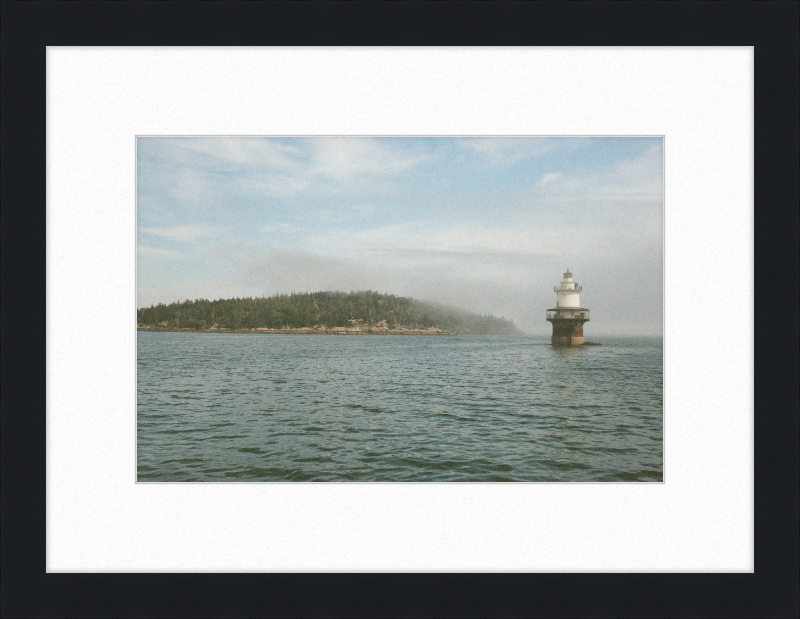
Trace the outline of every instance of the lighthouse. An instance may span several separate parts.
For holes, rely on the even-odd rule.
[[[589,321],[589,310],[580,306],[580,293],[582,289],[573,279],[573,275],[568,268],[564,273],[560,286],[554,287],[557,298],[556,307],[546,310],[546,320],[552,323],[553,329],[551,344],[559,346],[572,346],[584,344],[583,324]]]

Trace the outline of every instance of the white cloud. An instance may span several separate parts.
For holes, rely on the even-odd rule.
[[[558,149],[573,150],[582,146],[586,141],[577,138],[571,139],[539,137],[541,138],[477,137],[459,140],[459,145],[467,151],[481,155],[485,161],[494,166],[505,167],[526,159],[538,157]]]
[[[140,228],[138,232],[184,242],[206,237],[215,236],[216,230],[210,226],[196,225],[183,225],[166,228]]]
[[[207,138],[183,138],[174,140],[174,145],[186,150],[238,165],[255,166],[292,167],[297,164],[295,157],[302,153],[299,149],[279,140],[264,138],[242,137],[209,137]]]
[[[250,175],[234,180],[233,189],[238,192],[246,192],[259,194],[271,197],[291,196],[306,190],[309,186],[312,179],[308,174],[298,172],[294,174],[271,174],[267,176],[262,174]]]
[[[205,174],[195,169],[187,168],[182,168],[175,176],[173,180],[173,184],[168,191],[173,197],[179,200],[190,203],[196,203],[207,200],[209,191],[209,184]]]
[[[520,214],[523,219],[528,219],[533,223],[545,221],[557,221],[563,223],[572,220],[575,229],[585,229],[588,238],[604,238],[603,228],[615,228],[629,231],[633,242],[638,244],[637,239],[646,238],[648,242],[656,242],[655,233],[660,246],[663,208],[663,190],[661,156],[661,148],[654,148],[646,151],[636,158],[616,164],[609,168],[587,174],[548,173],[543,175],[531,194],[528,212]]]
[[[137,248],[137,255],[142,256],[148,257],[148,256],[164,258],[184,258],[185,256],[179,252],[148,246],[139,245]]]
[[[368,138],[326,138],[311,139],[312,174],[335,179],[344,179],[362,175],[394,175],[408,170],[429,159],[431,155],[423,153],[410,153],[387,146],[387,142]]]
[[[350,182],[367,178],[391,177],[409,170],[431,159],[432,154],[424,152],[408,152],[383,141],[370,138],[327,137],[323,138],[308,138],[304,140],[305,148],[284,152],[277,163],[266,157],[259,168],[254,168],[234,181],[235,190],[275,197],[293,196],[310,189],[316,183],[322,181],[333,184]]]
[[[281,223],[277,224],[265,226],[262,229],[263,232],[268,233],[280,232],[287,233],[293,233],[297,232],[297,228],[293,225],[288,223]]]
[[[596,238],[601,237],[605,243],[612,237],[618,242],[639,244],[650,242],[639,230],[613,226],[585,228],[559,224],[543,225],[526,223],[513,228],[495,226],[456,224],[447,227],[424,222],[416,222],[350,231],[333,231],[307,237],[306,249],[330,256],[346,256],[357,260],[359,256],[368,255],[377,260],[384,260],[388,263],[435,262],[466,259],[472,255],[486,263],[497,262],[506,270],[509,259],[563,255],[566,247],[572,255],[583,254],[596,249]]]
[[[558,180],[562,175],[559,173],[546,173],[542,178],[538,184],[539,187],[542,187],[551,182]]]

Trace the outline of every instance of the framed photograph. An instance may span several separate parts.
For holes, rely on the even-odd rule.
[[[137,482],[663,482],[663,205],[664,137],[394,137],[136,136],[137,206]],[[581,263],[586,290],[560,262]]]
[[[797,290],[797,60],[796,4],[312,3],[84,4],[3,4],[3,297],[3,411],[3,615],[685,616],[690,615],[787,616],[797,611],[797,294],[774,319],[767,290]]]

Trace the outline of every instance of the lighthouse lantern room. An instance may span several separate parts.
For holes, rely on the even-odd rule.
[[[548,309],[546,313],[546,320],[552,323],[553,329],[551,344],[559,346],[571,346],[584,344],[583,324],[589,321],[589,310],[580,306],[580,293],[582,289],[573,279],[573,274],[567,269],[559,286],[553,288],[557,296],[556,307]]]

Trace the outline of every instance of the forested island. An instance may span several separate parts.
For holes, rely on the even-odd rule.
[[[282,294],[269,297],[210,300],[202,299],[157,305],[136,310],[138,330],[153,331],[247,332],[260,333],[380,334],[437,335],[469,334],[474,335],[522,335],[512,321],[490,315],[483,315],[416,299],[371,291],[354,292],[323,292]]]

